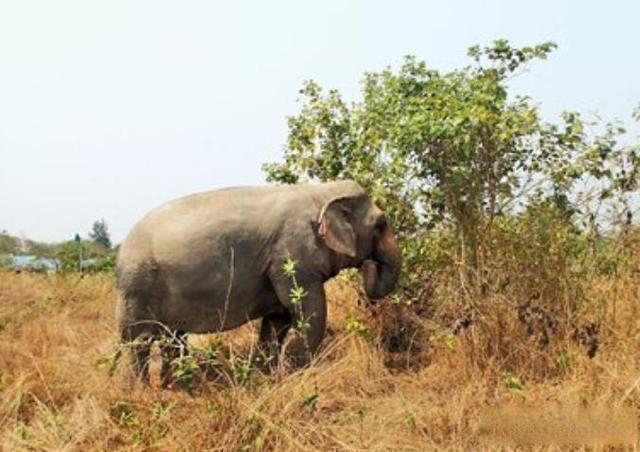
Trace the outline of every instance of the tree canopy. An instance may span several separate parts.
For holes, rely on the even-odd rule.
[[[89,234],[90,239],[96,243],[103,245],[106,249],[111,249],[112,245],[106,221],[103,218],[94,222],[92,228],[91,232]]]
[[[406,253],[411,256],[417,238],[437,227],[450,227],[454,230],[458,257],[465,267],[476,273],[481,265],[485,233],[497,216],[515,212],[528,203],[548,199],[566,211],[578,211],[569,201],[588,185],[593,200],[620,199],[638,187],[640,156],[637,146],[620,146],[618,142],[625,129],[618,124],[593,124],[574,111],[564,113],[557,124],[542,121],[537,104],[529,97],[509,94],[509,81],[535,60],[545,60],[557,46],[551,42],[520,48],[513,47],[504,39],[486,47],[474,46],[467,51],[471,62],[465,67],[446,72],[435,69],[412,56],[407,56],[398,70],[386,69],[365,74],[361,86],[362,100],[348,104],[337,90],[324,91],[319,84],[311,80],[304,83],[300,113],[288,118],[288,135],[283,162],[264,164],[268,180],[283,183],[294,183],[303,179],[323,181],[346,178],[354,179],[367,188],[375,200],[384,207],[403,240]],[[600,134],[588,135],[587,129],[600,127]]]

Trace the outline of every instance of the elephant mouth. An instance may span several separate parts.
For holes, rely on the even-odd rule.
[[[371,300],[376,300],[386,297],[395,287],[398,281],[402,262],[402,256],[397,242],[390,227],[386,225],[381,234],[375,241],[370,258],[364,261],[361,267],[361,272],[363,276],[364,287],[367,297]]]

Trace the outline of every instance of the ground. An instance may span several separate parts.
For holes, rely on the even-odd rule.
[[[340,281],[328,284],[329,328],[321,352],[310,368],[296,372],[281,368],[269,376],[250,368],[247,359],[256,334],[252,325],[218,336],[192,338],[200,364],[208,360],[215,372],[205,372],[192,361],[181,361],[173,388],[160,389],[155,375],[150,388],[130,383],[124,360],[110,377],[109,371],[117,345],[114,321],[115,296],[113,275],[70,275],[52,276],[0,272],[0,450],[468,450],[497,449],[483,442],[479,433],[480,411],[486,406],[521,401],[525,403],[601,403],[611,406],[628,406],[637,411],[640,404],[640,331],[637,318],[638,286],[631,280],[600,286],[603,296],[616,296],[621,300],[614,313],[616,322],[608,325],[597,354],[590,359],[578,343],[566,344],[566,354],[553,357],[558,369],[541,377],[523,366],[520,374],[504,371],[504,363],[483,350],[470,348],[479,343],[473,326],[455,335],[434,332],[413,336],[414,347],[390,346],[381,339],[386,334],[379,315],[358,305],[356,292]],[[547,353],[534,347],[529,350],[533,361]],[[397,308],[386,315],[402,315]],[[158,356],[152,363],[157,374]]]

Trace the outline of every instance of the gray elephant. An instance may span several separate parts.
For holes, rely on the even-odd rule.
[[[196,194],[172,201],[148,213],[131,231],[120,247],[117,265],[117,320],[121,341],[131,344],[134,369],[143,381],[149,381],[148,361],[151,342],[168,331],[178,340],[188,333],[211,333],[232,329],[254,319],[262,318],[258,344],[264,350],[279,350],[290,327],[300,321],[304,322],[306,335],[299,335],[287,344],[287,355],[298,365],[306,364],[324,336],[327,311],[323,283],[345,268],[361,268],[366,295],[372,299],[384,298],[396,285],[401,266],[401,254],[391,228],[381,210],[374,205],[361,186],[351,180],[331,183],[273,187],[230,188]],[[169,361],[173,358],[171,346],[163,349],[163,383],[167,382]],[[300,304],[291,299],[291,292],[296,284],[307,292]],[[284,273],[282,264],[295,260],[295,279]]]

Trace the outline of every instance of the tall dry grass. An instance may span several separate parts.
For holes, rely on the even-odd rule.
[[[113,316],[115,298],[113,278],[106,276],[53,276],[0,272],[0,449],[9,450],[476,450],[484,447],[478,437],[479,413],[484,406],[522,400],[531,404],[553,401],[601,403],[640,408],[640,321],[637,316],[640,297],[637,273],[629,272],[608,277],[593,278],[585,286],[592,300],[601,300],[597,353],[590,359],[583,342],[568,330],[557,332],[548,346],[540,346],[538,332],[529,333],[505,294],[485,298],[472,323],[454,330],[438,321],[447,302],[456,310],[455,293],[444,290],[433,296],[438,304],[431,319],[401,305],[382,305],[373,312],[358,306],[356,293],[340,281],[329,284],[329,329],[320,354],[310,368],[295,372],[277,371],[270,376],[248,368],[245,362],[256,335],[251,325],[217,337],[225,345],[223,378],[199,381],[192,395],[179,389],[160,390],[156,378],[151,387],[128,386],[124,363],[112,378],[107,372],[116,344]],[[197,337],[192,342],[201,347],[212,341],[212,337]]]

